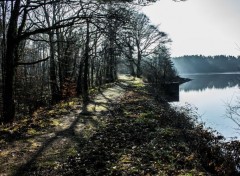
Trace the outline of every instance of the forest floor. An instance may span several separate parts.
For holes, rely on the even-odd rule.
[[[201,125],[195,125],[195,121],[186,114],[186,110],[183,112],[177,111],[172,108],[166,103],[160,103],[154,100],[153,96],[148,92],[141,79],[125,76],[121,76],[118,82],[112,84],[96,93],[92,96],[92,100],[88,106],[89,115],[85,115],[81,114],[81,100],[78,98],[73,98],[58,104],[50,108],[41,108],[36,111],[31,119],[27,118],[23,118],[11,126],[0,126],[0,175],[73,175],[183,175],[231,175],[236,174],[232,158],[228,158],[219,156],[220,149],[214,145],[208,148],[209,142],[214,143],[221,141],[219,136],[215,137],[209,132],[203,129]]]

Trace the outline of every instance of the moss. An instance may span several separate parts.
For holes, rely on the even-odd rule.
[[[74,147],[70,147],[67,151],[68,158],[70,156],[76,156],[78,152],[78,150]]]
[[[37,165],[38,167],[43,169],[46,168],[54,168],[58,166],[60,164],[54,160],[49,160],[47,161],[42,161],[41,163],[41,161],[37,163]]]
[[[98,105],[95,107],[95,111],[98,112],[103,111],[107,111],[107,110],[106,106],[100,105]]]
[[[55,126],[59,126],[60,124],[60,120],[58,119],[52,119],[51,122],[51,124]]]
[[[28,129],[27,134],[32,135],[36,135],[37,133],[37,131],[35,129],[31,128],[32,129]]]
[[[150,111],[142,113],[141,112],[139,116],[141,117],[139,118],[154,118],[155,116],[154,112]]]
[[[5,157],[9,155],[10,151],[6,150],[4,150],[2,151],[1,149],[0,153],[0,157]]]
[[[144,86],[142,79],[138,78],[136,78],[131,82],[132,86],[139,88],[143,88]]]

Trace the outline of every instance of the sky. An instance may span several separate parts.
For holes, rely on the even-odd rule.
[[[188,0],[184,2],[174,2],[171,0],[161,0],[153,4],[143,8],[143,12],[149,17],[153,24],[160,24],[159,29],[167,33],[172,40],[171,49],[172,56],[176,56],[201,54],[207,56],[220,55],[222,54],[227,55],[240,56],[240,0]]]

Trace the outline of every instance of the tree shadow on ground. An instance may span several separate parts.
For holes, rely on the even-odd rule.
[[[161,106],[147,97],[133,92],[128,92],[123,98],[121,102],[121,107],[115,108],[115,117],[111,118],[107,126],[99,130],[90,138],[85,146],[80,150],[76,156],[70,157],[63,167],[62,174],[67,175],[156,175],[236,175],[234,164],[228,164],[231,160],[226,163],[225,158],[222,154],[218,145],[219,141],[208,131],[194,125],[194,121],[187,115],[176,111],[167,106]]]
[[[97,126],[98,124],[98,122],[91,118],[87,116],[78,116],[67,129],[60,131],[55,133],[54,137],[52,137],[46,140],[42,145],[31,157],[31,159],[30,159],[18,169],[17,170],[17,171],[13,174],[17,176],[22,175],[28,175],[29,173],[33,173],[37,175],[38,175],[35,171],[38,163],[36,163],[39,157],[42,157],[43,153],[47,151],[55,141],[56,141],[60,138],[69,138],[78,145],[78,149],[79,148],[83,147],[86,142],[86,138],[80,133],[76,134],[75,128],[76,128],[79,123],[83,123],[84,124],[91,122],[93,124]],[[81,122],[80,121],[81,118]]]
[[[52,145],[57,145],[53,143],[56,143],[59,139],[63,138],[67,138],[74,142],[74,143],[78,145],[77,150],[81,150],[86,143],[87,145],[87,141],[88,137],[84,136],[84,132],[85,134],[88,129],[80,129],[80,131],[76,130],[81,123],[83,127],[89,126],[87,125],[90,124],[91,128],[95,128],[98,129],[103,124],[97,119],[102,117],[100,116],[108,116],[109,113],[111,117],[114,117],[114,112],[112,107],[117,105],[117,102],[112,100],[112,99],[105,96],[104,92],[100,92],[101,98],[104,101],[95,101],[93,100],[89,103],[94,105],[95,106],[99,106],[104,107],[104,111],[94,111],[88,115],[82,115],[80,114],[71,124],[68,128],[61,131],[55,133],[53,137],[51,137],[45,141],[43,143],[39,149],[35,152],[27,162],[17,169],[18,170],[14,172],[14,175],[18,176],[19,175],[47,175],[52,174],[57,175],[55,174],[60,173],[60,176],[62,171],[61,171],[57,168],[51,168],[51,166],[42,168],[39,167],[39,158],[43,157],[48,149],[52,147]],[[64,162],[64,159],[61,161]],[[47,161],[42,161],[45,162],[49,162]],[[57,157],[56,155],[55,158]],[[61,162],[60,165],[62,164]]]

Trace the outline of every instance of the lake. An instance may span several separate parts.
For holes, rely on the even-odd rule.
[[[192,79],[192,81],[180,85],[179,103],[173,103],[173,105],[177,105],[183,106],[187,104],[190,104],[198,109],[197,112],[200,116],[200,120],[205,123],[205,126],[213,129],[217,131],[221,134],[229,141],[232,137],[237,137],[237,139],[240,139],[240,130],[237,130],[238,126],[230,119],[226,115],[227,103],[236,104],[237,98],[238,96],[240,99],[240,73],[211,73],[207,74],[202,74],[180,75],[183,77]]]

